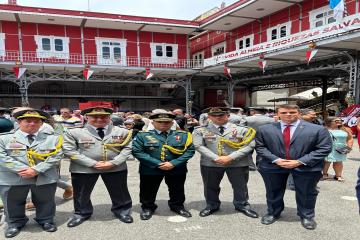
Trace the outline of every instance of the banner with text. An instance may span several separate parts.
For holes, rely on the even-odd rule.
[[[204,67],[206,67],[222,63],[229,61],[236,60],[253,55],[264,53],[275,50],[292,46],[295,46],[321,38],[328,37],[333,35],[340,34],[355,30],[360,28],[360,14],[356,14],[344,18],[341,22],[332,23],[325,26],[312,29],[278,39],[255,45],[251,47],[226,53],[210,58],[204,60]]]

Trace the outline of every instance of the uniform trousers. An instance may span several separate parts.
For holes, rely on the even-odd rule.
[[[201,173],[204,185],[204,194],[206,201],[207,207],[205,208],[212,209],[219,209],[221,202],[219,198],[220,190],[220,184],[225,172],[232,186],[233,190],[233,203],[235,207],[244,208],[249,206],[248,200],[249,198],[247,185],[249,177],[249,167],[215,167],[201,166]]]
[[[169,193],[169,199],[168,204],[171,210],[176,210],[183,209],[185,200],[184,186],[186,178],[186,174],[162,175],[144,175],[140,174],[140,201],[142,209],[148,209],[154,211],[158,207],[155,203],[157,193],[160,185],[163,179],[165,178],[165,183],[167,184]]]
[[[90,217],[93,212],[93,206],[90,197],[94,187],[100,175],[104,182],[112,202],[112,206],[111,210],[117,217],[131,214],[132,201],[128,190],[127,183],[127,170],[122,171],[101,173],[71,173],[73,192],[74,214],[81,217]]]
[[[37,185],[34,184],[30,185],[16,185],[10,186],[0,185],[0,192],[4,205],[4,209],[6,217],[6,221],[9,227],[23,227],[27,222],[29,220],[25,213],[25,209],[26,199],[28,195],[29,191],[31,191],[32,199],[36,209],[36,216],[35,221],[40,224],[49,223],[53,223],[56,209],[55,201],[56,183],[51,184]]]
[[[267,208],[268,214],[279,217],[284,208],[284,204],[283,197],[286,189],[287,181],[290,172],[293,178],[295,190],[295,194],[297,206],[297,213],[301,218],[310,219],[314,218],[315,214],[315,210],[316,200],[318,193],[316,188],[317,184],[322,176],[321,172],[318,171],[314,172],[307,172],[293,171],[281,173],[272,173],[264,171],[260,171],[264,181],[266,189]]]

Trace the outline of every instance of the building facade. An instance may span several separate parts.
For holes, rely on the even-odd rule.
[[[33,106],[40,107],[49,105],[54,107],[67,106],[76,107],[79,102],[91,100],[111,100],[122,109],[145,111],[151,108],[181,106],[188,111],[214,105],[227,105],[240,107],[252,105],[263,105],[264,99],[256,99],[261,95],[272,99],[274,94],[255,94],[261,90],[284,89],[286,96],[291,88],[320,85],[325,88],[335,83],[335,78],[341,79],[341,86],[347,89],[358,103],[360,94],[356,87],[359,76],[358,51],[360,47],[360,4],[359,0],[346,0],[346,10],[343,19],[335,19],[327,0],[240,0],[227,7],[223,6],[213,13],[193,21],[143,17],[68,10],[27,7],[17,5],[15,1],[0,5],[0,95],[3,106],[11,106],[29,103]],[[308,65],[306,61],[306,52],[310,49],[318,50],[315,58]],[[13,71],[14,67],[26,69],[25,74],[18,78]],[[93,70],[93,74],[87,81],[83,74],[84,69]],[[224,73],[224,66],[231,70],[231,78]],[[262,69],[259,63],[266,61],[266,67]],[[153,77],[147,79],[145,75],[151,72]],[[277,94],[282,94],[283,90],[278,90]]]

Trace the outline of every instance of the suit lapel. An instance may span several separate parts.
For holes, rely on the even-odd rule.
[[[303,121],[300,121],[300,122],[295,131],[293,134],[292,139],[291,137],[290,145],[292,144],[296,137],[298,137],[301,133],[305,127],[305,123],[304,125]]]
[[[284,147],[285,145],[282,132],[281,130],[281,126],[280,122],[278,122],[274,124],[275,132],[276,136],[277,135],[281,142]],[[267,136],[270,137],[271,139],[271,136]]]

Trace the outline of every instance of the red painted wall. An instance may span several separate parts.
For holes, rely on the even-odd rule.
[[[298,5],[294,5],[262,18],[260,24],[258,21],[254,21],[238,28],[232,30],[226,41],[227,45],[226,50],[228,52],[235,50],[235,42],[238,38],[252,34],[254,34],[254,45],[267,41],[267,29],[276,25],[290,21],[292,22],[291,31],[291,35],[299,32],[308,30],[310,26],[309,19],[309,12],[315,9],[320,8],[329,4],[328,0],[308,0],[301,3],[302,11]],[[206,53],[205,58],[211,57],[211,46],[215,45],[218,38],[215,31],[213,31],[191,40],[191,55],[198,52],[203,51]],[[356,0],[346,0],[346,4],[349,15],[356,13]],[[302,14],[302,17],[300,21],[300,10]]]

